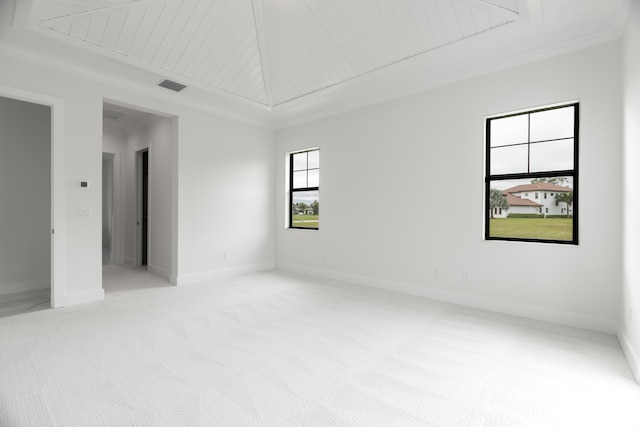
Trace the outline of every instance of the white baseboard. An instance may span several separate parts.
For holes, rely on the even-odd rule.
[[[640,361],[631,344],[626,336],[622,330],[619,330],[617,336],[622,349],[636,382],[640,383]]]
[[[65,294],[64,298],[64,302],[63,306],[70,306],[100,301],[104,299],[104,291],[101,287],[100,289],[74,293],[69,294]]]
[[[555,310],[478,296],[410,284],[387,281],[375,278],[285,263],[278,263],[276,268],[293,272],[367,286],[389,291],[427,298],[434,300],[516,316],[579,328],[616,335],[619,326],[614,322],[591,316]]]
[[[0,303],[5,303],[31,297],[49,296],[51,293],[51,289],[46,288],[44,289],[40,289],[28,291],[21,291],[16,293],[6,294],[0,295]]]
[[[0,295],[4,295],[11,294],[34,291],[50,288],[50,284],[45,279],[44,281],[32,282],[27,282],[4,284],[0,285]]]
[[[235,276],[238,275],[274,269],[273,263],[265,263],[263,264],[258,264],[228,268],[205,272],[174,276],[170,277],[170,282],[179,286],[193,284],[211,280]]]
[[[124,257],[123,259],[123,263],[126,265],[133,265],[134,263],[134,262],[133,258],[128,257]]]
[[[160,267],[149,265],[147,265],[147,271],[151,273],[166,279],[170,280],[171,275],[169,270]]]

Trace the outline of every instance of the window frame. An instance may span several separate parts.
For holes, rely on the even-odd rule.
[[[307,230],[319,230],[319,218],[318,219],[318,227],[305,227],[295,226],[293,222],[293,207],[294,193],[299,193],[317,191],[318,193],[318,204],[319,202],[319,182],[320,176],[319,157],[320,147],[314,147],[316,148],[311,148],[288,153],[289,169],[289,189],[288,193],[289,197],[288,206],[288,229]],[[307,171],[311,170],[318,170],[318,186],[310,187],[294,188],[294,172],[300,172],[294,170],[294,156],[298,154],[312,152],[317,150],[318,154],[318,168],[313,168],[309,169],[307,163],[307,169],[303,169]],[[317,216],[319,217],[319,211]]]
[[[485,117],[485,186],[484,217],[485,221],[484,234],[485,240],[496,241],[506,241],[548,243],[575,245],[579,244],[578,228],[579,220],[579,136],[580,108],[579,101],[575,101],[543,107],[535,108],[504,114]],[[490,236],[490,188],[492,182],[506,180],[563,177],[572,177],[573,200],[572,204],[573,210],[572,240],[565,240]],[[530,115],[536,113],[558,109],[568,107],[574,107],[573,152],[573,169],[521,173],[491,174],[491,121],[501,119],[523,115]],[[528,147],[540,141],[529,141],[527,143]]]

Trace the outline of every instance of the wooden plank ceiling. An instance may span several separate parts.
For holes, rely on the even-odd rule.
[[[398,62],[517,21],[519,16],[516,0],[41,0],[33,12],[42,28],[87,44],[93,48],[186,84],[228,93],[271,108],[364,75]]]

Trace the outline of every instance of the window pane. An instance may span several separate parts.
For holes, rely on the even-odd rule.
[[[498,174],[517,173],[524,173],[528,172],[528,145],[520,145],[516,146],[491,148],[491,169],[490,174],[494,175]]]
[[[491,142],[491,147],[523,143],[528,142],[528,115],[526,114],[516,116],[498,119],[494,119],[490,120]]]
[[[570,170],[574,168],[573,155],[574,143],[573,139],[548,142],[531,144],[530,149],[530,171],[534,172],[564,170]]]
[[[310,149],[312,150],[291,154],[292,169],[290,172],[291,185],[290,192],[290,206],[291,212],[290,223],[290,227],[295,228],[299,228],[318,229],[319,207],[319,190],[309,190],[309,188],[319,188],[319,149]]]
[[[554,177],[552,178],[505,180],[495,180],[490,182],[489,207],[489,237],[495,237],[568,241],[573,241],[573,179],[569,177]],[[539,199],[531,197],[538,193]]]
[[[292,227],[313,228],[319,228],[319,191],[315,190],[313,191],[306,191],[294,192],[292,195]]]
[[[307,169],[307,152],[302,152],[304,153],[298,153],[293,155],[293,170],[296,171]]]
[[[319,187],[319,171],[320,170],[317,169],[313,170],[309,170],[308,173],[308,187]]]
[[[316,150],[308,152],[308,168],[311,169],[315,169],[319,168],[319,150]]]
[[[306,188],[307,186],[307,172],[308,171],[304,170],[303,171],[295,172],[293,174],[293,187],[294,189],[299,188]]]
[[[574,137],[574,107],[570,106],[531,114],[530,123],[531,128],[530,133],[531,142]]]

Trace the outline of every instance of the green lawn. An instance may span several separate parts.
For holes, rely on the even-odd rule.
[[[528,238],[539,239],[566,240],[573,240],[573,218],[512,218],[495,218],[490,220],[490,237],[497,237]]]
[[[319,224],[319,215],[293,215],[293,219],[292,224],[293,227],[314,228],[318,228]]]

